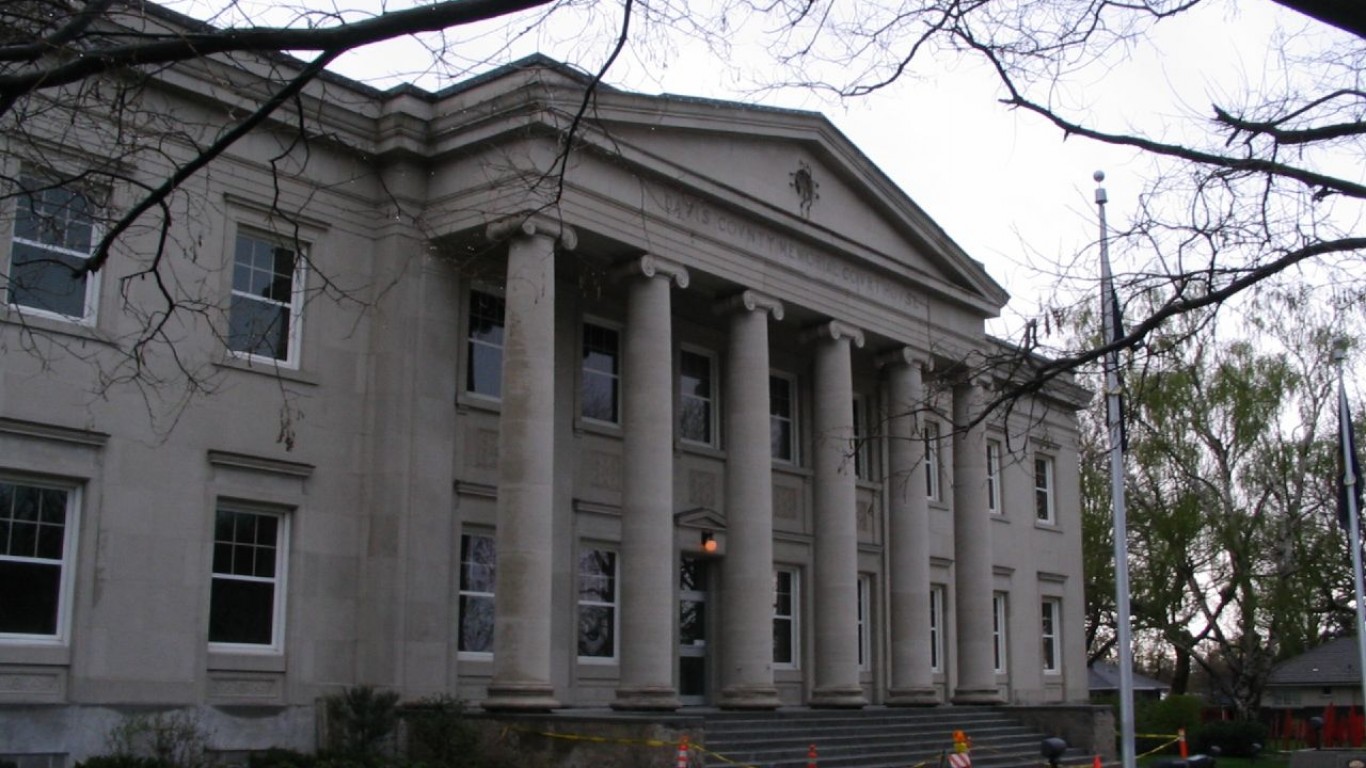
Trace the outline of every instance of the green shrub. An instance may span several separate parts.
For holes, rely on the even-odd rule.
[[[1257,754],[1252,745],[1257,744],[1263,745],[1267,743],[1267,726],[1259,722],[1251,721],[1211,721],[1200,726],[1191,733],[1191,743],[1192,751],[1198,753],[1209,753],[1212,747],[1218,747],[1223,756],[1240,757],[1252,757]]]
[[[207,751],[209,735],[202,727],[194,714],[182,712],[134,715],[126,718],[112,729],[108,735],[109,757],[152,759],[159,765],[175,768],[210,768],[213,760]],[[130,762],[123,766],[104,766],[104,768],[139,768]]]
[[[316,758],[312,755],[288,749],[278,748],[271,748],[261,752],[254,752],[249,755],[247,768],[315,768]]]
[[[390,691],[380,691],[370,686],[355,686],[325,698],[329,739],[327,760],[357,761],[363,764],[374,764],[392,750],[393,735],[398,722],[398,693]],[[323,755],[319,755],[319,766],[323,763]],[[344,766],[331,766],[331,768],[347,768]]]
[[[450,696],[443,695],[420,701],[406,708],[403,717],[407,727],[408,757],[433,768],[454,768],[474,765],[481,751],[479,733],[466,718],[464,703]]]
[[[91,757],[84,761],[77,764],[77,768],[172,768],[170,764],[156,758],[123,754],[111,754]]]

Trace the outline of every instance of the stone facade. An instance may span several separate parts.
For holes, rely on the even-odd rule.
[[[0,552],[0,607],[19,600],[17,582],[41,593],[0,634],[0,756],[46,756],[65,764],[99,751],[113,714],[141,707],[197,709],[223,750],[312,745],[315,700],[355,683],[394,688],[408,701],[448,693],[498,712],[609,706],[620,710],[1067,702],[1086,701],[1075,411],[1086,395],[1063,382],[1001,418],[975,419],[996,381],[969,361],[1000,351],[983,327],[1008,298],[1001,288],[820,114],[601,89],[577,133],[560,186],[546,181],[588,79],[538,57],[433,95],[406,88],[382,94],[332,77],[309,86],[304,99],[313,141],[287,151],[289,119],[263,127],[196,180],[194,209],[175,218],[168,268],[212,299],[210,310],[176,322],[176,367],[157,346],[149,364],[166,388],[100,387],[95,373],[141,323],[130,308],[155,298],[135,282],[125,304],[118,277],[137,270],[156,233],[133,232],[75,309],[60,309],[11,280],[0,328],[0,522],[46,542]],[[186,124],[203,124],[233,98],[194,82],[245,65],[213,62],[162,77],[161,110]],[[45,247],[15,206],[39,194],[8,191],[0,232],[0,262],[17,275],[26,249]],[[0,161],[9,180],[63,172],[62,150],[37,155],[0,136]],[[182,407],[175,377],[188,371],[213,388]],[[115,186],[108,197],[115,208],[133,193]]]

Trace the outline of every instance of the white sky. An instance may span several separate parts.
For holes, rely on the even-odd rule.
[[[1065,141],[1058,130],[1031,115],[1009,111],[995,102],[1000,94],[990,74],[968,62],[946,67],[866,97],[840,103],[804,90],[756,93],[752,85],[767,72],[763,52],[735,38],[733,53],[724,64],[699,44],[672,36],[668,41],[634,39],[606,77],[614,86],[646,93],[666,92],[822,111],[1013,295],[1005,320],[994,323],[991,332],[1008,337],[1042,300],[1060,289],[1054,273],[1080,256],[1087,260],[1070,268],[1073,278],[1094,276],[1096,232],[1093,170],[1106,170],[1110,222],[1120,225],[1134,207],[1150,162],[1135,153],[1074,138]],[[1073,93],[1074,102],[1086,106],[1085,116],[1104,129],[1174,130],[1178,117],[1208,116],[1214,96],[1236,94],[1261,77],[1275,25],[1313,28],[1313,24],[1267,0],[1211,0],[1194,13],[1164,24],[1125,60],[1088,71],[1086,87]],[[385,74],[423,69],[421,47],[390,44],[353,52],[336,67],[349,76],[384,87],[393,83]],[[509,59],[538,51],[583,67],[596,67],[606,54],[582,44],[593,35],[577,28],[539,30],[512,46]],[[620,5],[600,2],[591,8],[600,30],[614,22]],[[447,84],[430,78],[418,83],[431,89]]]

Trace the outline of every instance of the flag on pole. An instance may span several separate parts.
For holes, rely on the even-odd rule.
[[[1097,202],[1100,206],[1101,226],[1101,281],[1103,344],[1108,345],[1116,342],[1125,336],[1122,310],[1114,283],[1108,251],[1108,236],[1104,216],[1105,190],[1097,189]],[[1119,427],[1120,446],[1122,451],[1128,451],[1128,435],[1122,391],[1123,383],[1119,351],[1115,350],[1106,354],[1106,367],[1114,373],[1114,380],[1119,391],[1118,398],[1106,398],[1107,423],[1117,423]],[[1112,408],[1118,412],[1111,413]]]
[[[1338,465],[1340,469],[1338,487],[1338,517],[1340,525],[1346,530],[1350,530],[1352,512],[1359,514],[1363,504],[1363,480],[1355,441],[1353,424],[1344,385],[1340,377],[1339,382],[1339,444]]]

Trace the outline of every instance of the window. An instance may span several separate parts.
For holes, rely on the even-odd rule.
[[[1059,600],[1052,598],[1042,600],[1042,620],[1041,624],[1042,652],[1042,664],[1044,673],[1056,673],[1060,671],[1061,654],[1059,625],[1061,604]]]
[[[856,584],[857,594],[857,617],[858,655],[859,669],[865,671],[871,668],[870,612],[871,608],[872,576],[867,574],[859,574]]]
[[[85,263],[98,239],[91,203],[87,196],[76,190],[55,186],[50,182],[26,175],[20,177],[14,217],[14,226],[7,283],[7,303],[28,309],[69,319],[82,320],[93,318],[96,292],[95,274],[75,274]]]
[[[993,636],[994,670],[997,674],[1005,673],[1006,669],[1007,655],[1006,637],[1007,617],[1007,594],[997,591],[993,596]]]
[[[771,454],[774,460],[791,463],[796,463],[795,436],[795,383],[791,378],[779,375],[772,375],[769,380],[770,384],[770,420]]]
[[[865,399],[861,396],[856,396],[853,401],[853,441],[852,450],[856,478],[865,479],[870,478],[869,453],[867,442],[867,417],[865,411]]]
[[[471,393],[496,399],[501,397],[502,372],[505,315],[505,300],[500,296],[477,290],[471,290],[469,300],[468,355],[466,377],[466,390]]]
[[[287,545],[287,518],[277,513],[221,508],[216,511],[213,552],[209,631],[209,643],[251,647],[255,650],[281,650],[283,634],[283,590]]]
[[[714,445],[715,424],[715,391],[713,358],[707,354],[682,350],[680,356],[680,437],[684,441],[706,445]]]
[[[585,548],[579,555],[578,582],[578,655],[581,660],[613,660],[616,656],[617,552],[604,549]]]
[[[619,423],[619,333],[613,329],[587,323],[583,325],[582,410],[582,416],[587,419],[614,424]]]
[[[60,641],[65,638],[68,621],[73,566],[77,491],[71,488],[0,479],[0,640]]]
[[[986,444],[987,478],[987,503],[988,511],[995,514],[1003,513],[1001,502],[1001,442],[994,440],[988,440]]]
[[[930,592],[930,618],[929,616],[931,668],[933,672],[942,672],[943,668],[944,587],[940,585],[932,585]]]
[[[1044,456],[1036,456],[1034,462],[1034,482],[1036,517],[1039,522],[1055,523],[1054,484],[1054,464],[1052,458]]]
[[[798,667],[799,651],[797,607],[799,603],[799,584],[797,570],[789,568],[777,568],[774,573],[775,596],[773,625],[774,639],[774,665],[782,668],[793,669]]]
[[[229,323],[228,346],[234,353],[271,360],[293,366],[297,360],[298,327],[302,296],[302,262],[295,250],[268,239],[239,232],[236,242]]]
[[[494,539],[489,535],[463,534],[461,538],[461,548],[458,607],[459,620],[457,649],[460,654],[491,654],[493,650],[494,616],[494,598],[496,571],[496,561]]]
[[[941,499],[940,478],[941,478],[939,444],[940,433],[938,422],[927,422],[923,429],[923,437],[925,445],[925,474],[927,497],[933,500]]]

